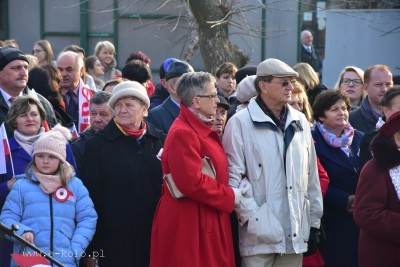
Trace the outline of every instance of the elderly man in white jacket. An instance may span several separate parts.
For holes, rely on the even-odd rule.
[[[286,266],[302,266],[302,254],[307,251],[307,244],[320,227],[320,220],[323,212],[322,197],[317,169],[317,160],[309,124],[304,115],[287,104],[291,98],[294,79],[299,75],[292,68],[285,63],[277,59],[270,58],[260,63],[257,68],[257,76],[255,80],[255,85],[258,95],[250,101],[248,107],[238,112],[228,121],[223,138],[223,144],[229,159],[229,183],[234,188],[250,187],[245,185],[250,182],[252,190],[246,190],[247,197],[236,206],[236,210],[239,220],[239,243],[243,267]],[[310,230],[314,234],[310,237]]]

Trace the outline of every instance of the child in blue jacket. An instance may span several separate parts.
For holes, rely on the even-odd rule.
[[[19,227],[17,234],[51,255],[67,267],[79,265],[79,260],[94,235],[97,219],[97,215],[88,191],[79,178],[75,177],[73,168],[66,160],[66,152],[65,148],[67,140],[71,135],[67,128],[57,125],[50,131],[43,134],[34,144],[31,163],[28,167],[26,173],[16,182],[7,198],[0,215],[0,222],[9,227],[16,223]],[[34,253],[15,242],[14,247],[14,253]]]

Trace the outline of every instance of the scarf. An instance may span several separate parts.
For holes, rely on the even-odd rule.
[[[33,143],[45,132],[45,128],[43,127],[41,127],[38,133],[38,134],[30,136],[25,135],[21,133],[17,130],[14,131],[14,137],[17,142],[28,154],[29,155],[31,155],[33,151]]]
[[[391,178],[393,184],[399,200],[400,200],[400,165],[397,165],[399,166],[393,168],[389,170],[389,174]]]
[[[197,118],[208,126],[213,126],[214,120],[215,119],[211,116],[212,117],[208,117],[200,113],[194,109],[190,107],[188,109],[195,115],[196,115]]]
[[[382,117],[379,117],[379,118],[376,124],[376,129],[379,129],[384,125],[385,121]]]
[[[381,116],[382,115],[372,109],[368,100],[368,95],[362,102],[360,107],[361,111],[364,115],[364,117],[375,124]]]
[[[318,122],[316,124],[319,130],[327,144],[335,148],[340,148],[347,154],[345,155],[349,155],[350,151],[350,146],[352,142],[354,135],[354,129],[348,122],[344,129],[343,133],[338,138],[332,131],[325,127],[322,123]]]
[[[81,79],[79,86],[78,94],[79,118],[78,132],[80,133],[84,131],[85,129],[89,127],[90,123],[89,101],[93,94],[92,90],[84,86],[82,81]]]
[[[146,132],[147,128],[147,124],[143,121],[142,120],[141,125],[139,129],[137,130],[132,129],[125,127],[124,127],[116,122],[114,118],[114,121],[118,128],[124,135],[133,137],[133,138],[137,139],[141,139],[144,135]]]
[[[60,179],[60,174],[58,173],[54,175],[47,175],[40,172],[33,165],[33,173],[38,180],[41,188],[45,193],[50,194],[54,193],[56,190],[62,186],[61,177]]]

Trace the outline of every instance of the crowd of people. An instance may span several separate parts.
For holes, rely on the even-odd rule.
[[[122,69],[118,70],[114,45],[108,41],[97,42],[93,56],[77,45],[68,45],[55,58],[50,41],[40,40],[34,43],[31,56],[20,51],[16,42],[0,42],[0,123],[6,134],[2,136],[3,167],[7,171],[0,175],[0,222],[6,227],[19,226],[16,233],[67,266],[204,267],[301,267],[355,267],[400,266],[400,92],[400,87],[394,84],[391,69],[383,64],[373,65],[364,70],[356,66],[344,66],[334,87],[329,89],[321,83],[321,62],[313,46],[311,32],[301,32],[302,58],[294,67],[276,58],[265,59],[256,66],[238,67],[230,62],[221,63],[215,74],[195,70],[190,63],[178,58],[165,58],[159,69],[160,82],[156,84],[152,78],[150,57],[141,51],[131,52]],[[13,239],[0,239],[0,266],[16,266],[12,253],[30,255],[34,252]]]

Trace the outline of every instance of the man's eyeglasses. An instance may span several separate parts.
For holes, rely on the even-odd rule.
[[[294,85],[297,81],[296,79],[292,79],[290,80],[276,81],[276,83],[281,84],[282,87],[286,87],[290,84],[289,83],[292,85]]]
[[[352,83],[355,85],[361,85],[363,83],[361,79],[343,79],[343,82],[341,83],[348,85],[350,85]]]
[[[196,97],[204,98],[213,99],[217,98],[218,96],[218,95],[216,92],[215,94],[205,95],[196,95]]]

